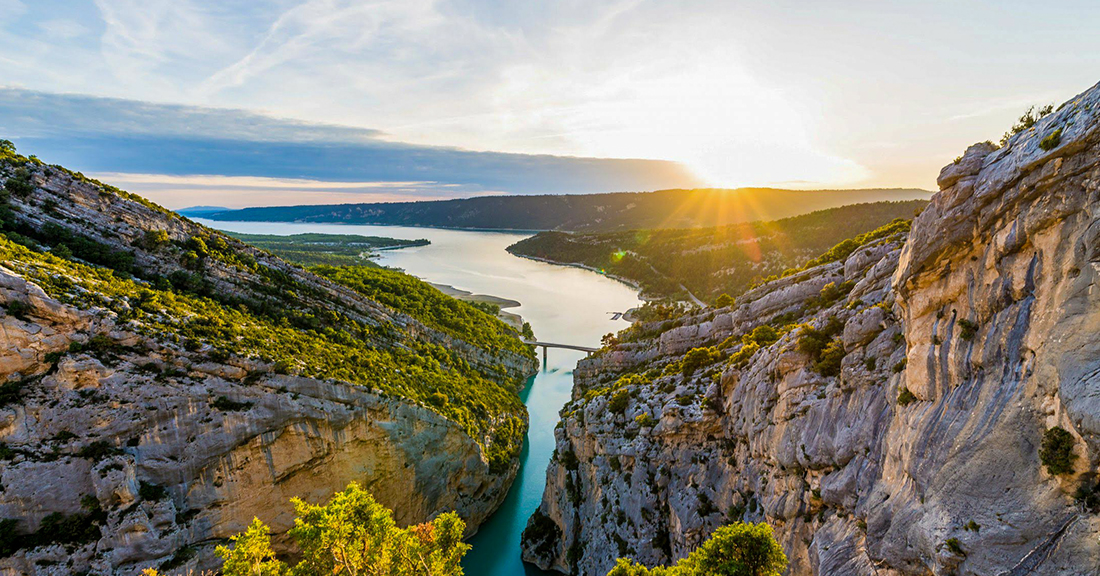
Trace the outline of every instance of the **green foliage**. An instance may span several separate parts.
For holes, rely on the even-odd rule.
[[[733,297],[726,293],[722,293],[715,299],[714,304],[714,308],[724,308],[729,307],[733,305],[735,301]]]
[[[253,404],[249,402],[242,402],[234,401],[225,396],[219,396],[211,404],[212,407],[220,411],[228,412],[231,411],[243,411],[249,409]]]
[[[899,393],[897,401],[898,405],[902,407],[906,406],[909,404],[918,400],[916,396],[906,387],[902,387],[901,391]]]
[[[833,339],[822,349],[817,360],[813,363],[813,369],[823,376],[834,377],[839,375],[841,371],[841,363],[846,353],[842,343],[839,339]]]
[[[466,524],[454,513],[444,513],[430,522],[403,528],[397,527],[391,512],[353,482],[344,491],[336,493],[326,505],[314,506],[297,499],[293,500],[297,516],[294,527],[289,532],[301,553],[301,560],[292,570],[276,558],[270,546],[269,529],[256,518],[245,532],[232,538],[234,547],[218,547],[217,554],[225,561],[221,572],[226,576],[281,576],[285,574],[347,576],[365,575],[406,576],[458,576],[462,574],[460,560],[470,547],[461,540]]]
[[[966,552],[962,547],[960,541],[956,538],[952,537],[947,539],[943,545],[952,553],[958,556],[966,557]]]
[[[165,488],[159,485],[141,481],[139,484],[139,497],[144,500],[151,501],[158,501],[167,497],[167,492]]]
[[[217,546],[216,553],[223,561],[222,574],[226,576],[284,576],[290,574],[288,567],[282,562],[277,560],[271,545],[269,530],[258,518],[254,518],[252,522],[246,531],[231,537],[232,547],[226,546]]]
[[[17,550],[55,544],[82,544],[100,539],[101,533],[100,526],[106,521],[106,515],[94,496],[86,496],[81,500],[84,511],[69,515],[54,512],[44,517],[37,531],[31,534],[21,534],[17,533],[18,519],[0,519],[0,559],[9,556]]]
[[[621,414],[625,411],[630,399],[630,391],[625,388],[619,388],[612,396],[608,404],[608,410],[613,413]]]
[[[391,238],[345,234],[310,233],[287,235],[248,234],[229,232],[228,234],[246,243],[269,252],[285,260],[306,267],[323,265],[338,266],[372,265],[368,257],[369,253],[376,250],[413,246],[420,246],[430,244],[426,239],[404,240]]]
[[[787,568],[787,559],[773,534],[770,526],[764,523],[750,524],[738,522],[718,529],[700,547],[671,567],[649,568],[626,559],[619,560],[607,576],[779,576]]]
[[[805,268],[798,266],[817,254],[821,254],[810,266],[841,259],[862,245],[897,234],[907,233],[909,224],[898,217],[910,217],[916,208],[926,205],[925,201],[856,204],[770,222],[756,222],[711,228],[678,229],[652,229],[590,234],[573,234],[561,232],[542,232],[508,248],[513,253],[568,263],[578,262],[639,283],[647,293],[684,298],[682,285],[705,301],[714,301],[716,307],[724,307],[716,300],[723,294],[736,296],[755,284],[754,279],[792,274]],[[852,234],[861,235],[849,240]]]
[[[6,181],[4,187],[7,192],[12,195],[22,197],[28,196],[34,189],[31,173],[26,167],[19,167],[14,172]]]
[[[1032,128],[1042,118],[1049,114],[1053,111],[1053,105],[1047,105],[1036,111],[1034,106],[1029,107],[1027,111],[1022,115],[1019,118],[1009,131],[1004,134],[1000,142],[1001,147],[1006,145],[1011,137],[1016,134]]]
[[[24,387],[26,382],[21,380],[11,380],[0,385],[0,408],[20,401],[22,397]]]
[[[97,462],[101,461],[111,456],[116,455],[122,452],[112,444],[103,440],[97,440],[83,447],[78,451],[77,456],[83,458],[87,458]]]
[[[392,270],[359,266],[336,267],[320,266],[312,270],[318,274],[352,289],[395,310],[408,314],[424,323],[486,350],[502,349],[533,357],[533,351],[516,338],[516,331],[495,317],[470,304],[448,296],[421,281],[406,274]]]
[[[1058,128],[1053,132],[1045,137],[1040,141],[1039,146],[1042,150],[1047,151],[1053,150],[1055,148],[1061,143],[1062,129]]]
[[[1045,431],[1041,442],[1039,454],[1042,463],[1051,475],[1059,475],[1072,473],[1074,468],[1073,464],[1078,456],[1072,452],[1075,442],[1071,433],[1058,425]]]
[[[702,347],[689,350],[683,357],[681,361],[681,373],[686,378],[691,377],[700,368],[714,363],[721,359],[722,356],[720,351],[713,347]]]
[[[219,302],[186,289],[205,286],[201,276],[182,271],[190,286],[181,288],[175,274],[170,277],[175,290],[140,283],[111,271],[33,251],[0,235],[0,261],[43,288],[50,295],[79,308],[106,307],[122,312],[122,304],[130,302],[128,315],[141,323],[133,328],[148,336],[210,345],[242,357],[293,360],[297,373],[305,377],[341,380],[423,403],[456,423],[485,446],[490,462],[509,462],[520,450],[525,429],[524,408],[501,368],[475,368],[453,350],[418,340],[405,340],[394,346],[379,346],[373,328],[344,319],[324,327],[309,328],[297,326],[284,307],[265,309]],[[532,358],[534,353],[496,320],[473,308],[459,305],[457,320],[443,318],[456,330],[471,328],[466,340],[500,348],[518,349]],[[416,279],[386,270],[396,284],[419,284],[408,288],[407,292],[432,291],[434,298],[447,298]],[[0,405],[19,400],[23,383],[0,384]],[[450,399],[443,407],[430,405],[430,396],[438,391]]]
[[[799,350],[806,353],[810,356],[813,369],[823,376],[835,376],[840,373],[841,363],[846,353],[840,340],[834,337],[843,330],[843,323],[835,317],[831,317],[820,330],[808,325],[803,326],[799,335],[798,346]]]
[[[7,304],[7,313],[12,316],[21,320],[25,320],[27,312],[31,309],[30,305],[23,301],[19,300],[10,300]]]
[[[975,336],[979,327],[978,324],[966,319],[961,319],[957,321],[960,328],[960,338],[967,340],[972,340]]]

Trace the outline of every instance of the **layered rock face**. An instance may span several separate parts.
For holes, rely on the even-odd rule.
[[[169,334],[154,334],[124,315],[129,304],[97,295],[98,306],[80,306],[53,294],[6,262],[0,268],[0,377],[0,519],[16,519],[14,527],[0,523],[0,574],[135,574],[150,566],[174,573],[220,566],[212,550],[259,515],[273,530],[278,544],[286,544],[283,533],[293,525],[292,496],[318,504],[354,480],[370,490],[404,524],[424,521],[444,511],[457,511],[473,530],[499,506],[516,473],[516,460],[502,470],[490,470],[485,442],[428,407],[368,386],[280,373],[270,360],[218,353],[209,346],[190,346]],[[165,230],[172,240],[213,232],[118,193],[110,193],[61,173],[40,170],[34,174],[35,191],[13,201],[21,221],[40,227],[52,224],[74,230],[112,247],[133,249],[138,268],[166,273],[179,269],[176,252],[142,249],[147,230]],[[377,347],[401,346],[418,339],[447,347],[474,368],[481,367],[507,387],[536,368],[533,356],[475,346],[239,243],[235,250],[297,280],[303,299],[380,329],[370,333]],[[263,278],[213,259],[203,272],[221,294],[253,295],[262,291]],[[26,535],[50,533],[45,544]],[[49,282],[72,283],[55,275]]]
[[[1100,225],[1100,87],[1095,87],[1010,139],[1003,149],[980,143],[942,171],[939,192],[904,234],[868,242],[843,259],[761,286],[744,295],[733,309],[705,310],[666,329],[637,327],[641,340],[620,344],[584,362],[577,372],[574,399],[564,410],[545,496],[524,537],[525,558],[542,566],[576,574],[603,575],[620,555],[653,565],[683,557],[717,527],[732,520],[765,521],[772,525],[790,560],[789,574],[1006,574],[1092,574],[1100,561],[1099,519],[1074,501],[1075,491],[1095,485],[1100,409],[1099,267]],[[1038,455],[1045,431],[1060,426],[1071,433],[1073,472],[1052,475]],[[725,351],[689,375],[677,365],[690,349],[708,346]],[[746,357],[742,336],[765,324],[775,327],[781,336]]]

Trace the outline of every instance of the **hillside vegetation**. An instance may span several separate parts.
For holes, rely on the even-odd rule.
[[[376,250],[428,245],[428,241],[424,239],[406,240],[392,238],[346,234],[307,233],[287,235],[250,234],[234,232],[225,233],[255,247],[263,249],[285,260],[307,267],[320,265],[342,266],[347,265],[371,265],[369,255]]]
[[[857,242],[853,237],[873,230],[896,219],[909,219],[927,204],[923,199],[904,202],[882,202],[839,207],[775,221],[761,221],[737,225],[702,229],[662,229],[590,234],[573,234],[561,232],[543,232],[510,246],[508,250],[515,254],[569,264],[578,263],[636,282],[650,295],[684,297],[684,288],[703,300],[713,303],[720,294],[739,294],[761,279],[780,274],[820,255],[843,242]]]
[[[214,230],[207,229],[126,192],[17,153],[8,141],[0,145],[0,173],[7,176],[0,198],[0,259],[5,267],[42,287],[50,297],[82,309],[107,309],[129,327],[153,340],[204,351],[215,360],[237,356],[267,362],[273,371],[321,379],[337,379],[418,402],[456,422],[484,446],[495,469],[502,469],[518,455],[526,424],[526,411],[515,392],[534,366],[534,355],[513,329],[473,305],[450,298],[424,282],[399,272],[358,266],[320,268],[321,276],[308,272]]]
[[[822,190],[812,191],[759,188],[723,189],[662,190],[653,192],[570,195],[516,196],[494,196],[438,201],[249,208],[212,213],[204,212],[201,216],[215,220],[348,223],[483,229],[550,230],[600,232],[642,229],[705,228],[757,221],[781,219],[813,211],[859,203],[927,199],[932,193],[915,189]]]

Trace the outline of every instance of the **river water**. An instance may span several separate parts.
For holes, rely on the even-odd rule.
[[[487,294],[520,301],[521,306],[508,309],[530,322],[538,340],[597,347],[602,335],[628,327],[624,320],[612,320],[611,312],[622,312],[641,303],[634,289],[585,269],[557,266],[515,257],[504,249],[527,234],[381,226],[250,222],[219,222],[195,219],[212,228],[237,232],[287,235],[308,232],[355,234],[410,239],[427,238],[431,245],[382,252],[379,263],[402,269],[424,280],[480,294]],[[554,431],[560,409],[570,396],[573,368],[584,353],[551,349],[546,363],[521,394],[530,414],[530,427],[517,478],[500,510],[482,526],[470,543],[474,546],[462,562],[467,576],[509,576],[545,574],[535,567],[521,563],[519,541],[526,522],[540,502],[545,484],[545,470],[554,448]]]

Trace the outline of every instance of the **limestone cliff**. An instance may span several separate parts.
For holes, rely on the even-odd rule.
[[[587,575],[604,574],[617,556],[630,556],[653,565],[684,556],[718,526],[731,520],[768,521],[791,559],[789,574],[944,575],[1093,574],[1100,558],[1094,491],[1100,426],[1100,300],[1100,202],[1100,86],[1096,86],[1009,139],[1005,146],[975,145],[939,175],[940,191],[904,234],[865,239],[846,257],[761,286],[743,295],[733,309],[708,309],[677,321],[631,328],[621,343],[583,362],[576,373],[574,399],[563,411],[543,502],[524,535],[525,558],[542,566]],[[1045,433],[1057,426],[1070,432],[1072,472],[1052,474],[1038,455]]]
[[[0,319],[0,574],[133,574],[148,566],[175,571],[218,566],[211,550],[258,515],[279,534],[293,525],[292,496],[319,503],[354,480],[365,486],[406,525],[455,509],[475,530],[500,504],[518,468],[515,450],[496,468],[488,452],[527,425],[514,387],[536,368],[533,353],[518,346],[512,350],[471,343],[369,299],[351,289],[309,273],[129,195],[56,168],[30,164],[7,176],[30,182],[10,197],[7,235],[35,249],[30,251],[3,238],[0,301],[6,312]],[[287,345],[291,349],[328,338],[375,361],[391,351],[410,363],[396,368],[438,383],[451,375],[501,398],[502,409],[459,423],[447,416],[448,404],[424,401],[432,389],[394,389],[409,383],[383,368],[377,380],[353,383],[311,370],[306,358],[247,354],[242,344],[203,337],[204,329],[225,319],[194,314],[200,308],[252,319],[273,333],[237,335],[240,343],[305,334]],[[57,243],[47,256],[42,246],[12,230],[66,241],[90,254],[128,255],[119,266],[137,275],[82,264]],[[211,244],[210,254],[197,263],[190,247],[198,237]],[[352,349],[342,333],[353,329],[368,347]],[[196,295],[186,286],[158,287],[171,277],[200,287]],[[331,365],[342,370],[352,365],[337,358]],[[260,313],[272,309],[273,321]]]

